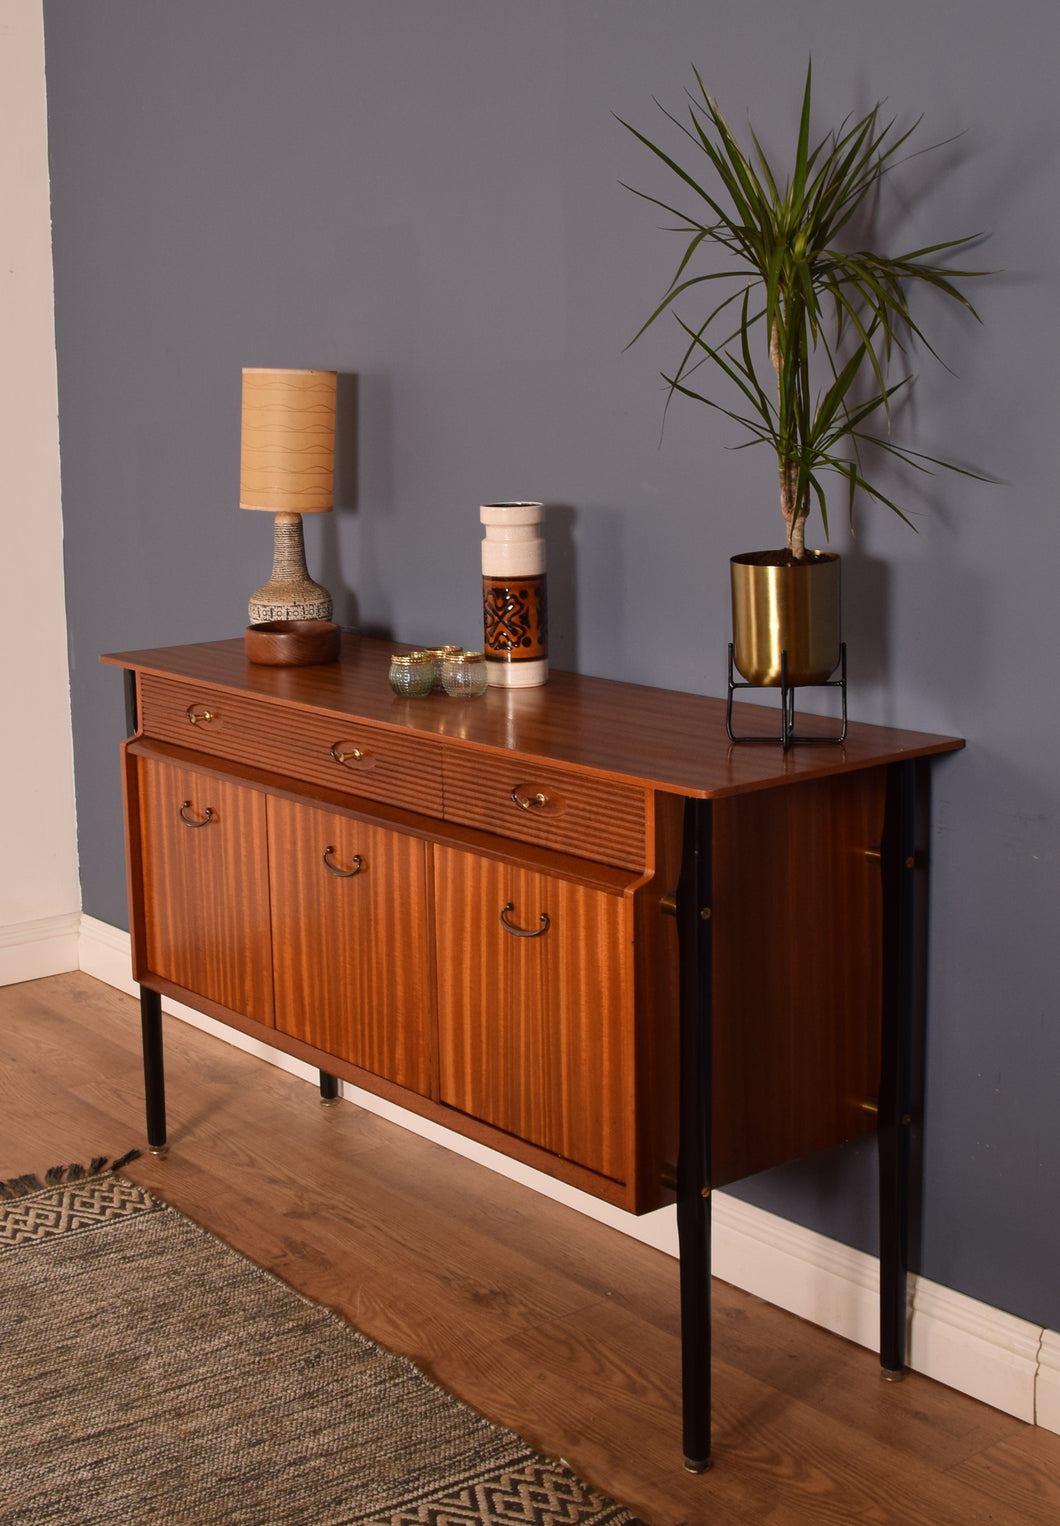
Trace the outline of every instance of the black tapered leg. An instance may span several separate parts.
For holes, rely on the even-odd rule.
[[[339,1083],[337,1077],[321,1069],[319,1073],[319,1086],[321,1105],[329,1105],[339,1100]]]
[[[136,677],[135,670],[125,669],[123,673],[123,687],[127,735],[131,737],[136,734],[139,725]]]
[[[880,1273],[880,1358],[882,1375],[892,1381],[901,1378],[906,1364],[907,1274],[918,1265],[920,1214],[924,1033],[926,1002],[926,953],[928,777],[926,765],[916,760],[889,765],[881,862],[884,904],[881,1085],[878,1114]]]
[[[140,999],[148,1148],[152,1154],[166,1153],[167,1141],[163,1044],[161,1016],[161,998],[158,993],[140,986]]]
[[[702,1473],[711,1463],[711,1314],[710,1291],[711,1257],[711,1063],[712,1059],[711,900],[712,811],[710,801],[689,800],[685,804],[682,868],[677,893],[677,912],[680,958],[680,1142],[677,1178],[677,1217],[680,1255],[683,1433],[685,1468]]]

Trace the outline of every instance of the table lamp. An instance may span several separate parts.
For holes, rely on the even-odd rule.
[[[302,514],[332,510],[337,373],[329,371],[302,369],[244,368],[242,374],[242,405],[240,507],[275,513],[274,556],[271,578],[250,597],[249,612],[251,624],[278,621],[332,619],[332,600],[326,589],[310,579],[305,560]]]

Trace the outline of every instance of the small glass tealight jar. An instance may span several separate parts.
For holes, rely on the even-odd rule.
[[[388,678],[392,688],[399,697],[422,697],[430,694],[434,686],[434,665],[431,657],[427,652],[418,651],[410,653],[392,654]]]
[[[464,651],[448,656],[443,665],[442,681],[445,691],[450,697],[461,698],[482,696],[488,686],[489,676],[483,652]]]
[[[458,645],[446,645],[442,646],[424,649],[431,658],[434,666],[434,689],[440,692],[443,688],[443,681],[442,677],[444,661],[451,656],[459,655],[463,649]]]

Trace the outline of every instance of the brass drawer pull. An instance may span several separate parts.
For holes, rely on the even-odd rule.
[[[186,718],[193,725],[200,723],[208,723],[218,718],[216,714],[206,709],[197,711],[190,706],[185,711]]]
[[[541,810],[550,804],[548,796],[540,791],[532,795],[526,793],[526,787],[517,784],[512,790],[511,795],[512,801],[525,811]]]
[[[191,800],[185,800],[181,805],[178,813],[181,820],[186,826],[193,828],[202,828],[217,818],[211,807],[206,807],[204,816],[200,819],[195,819],[185,813],[191,809],[192,805]]]
[[[367,753],[358,748],[354,747],[347,751],[340,751],[341,743],[337,742],[330,749],[330,755],[337,763],[344,764],[349,761],[360,761],[366,757]]]
[[[547,913],[543,912],[539,916],[540,927],[536,929],[520,929],[507,920],[507,913],[514,911],[514,903],[508,902],[502,908],[500,914],[500,922],[507,932],[519,937],[528,938],[537,938],[547,932],[550,926],[550,919]]]
[[[353,867],[349,869],[342,869],[330,861],[330,856],[336,851],[334,845],[329,845],[323,850],[322,861],[328,872],[337,877],[344,878],[353,877],[360,873],[364,865],[361,856],[355,854],[353,858]]]

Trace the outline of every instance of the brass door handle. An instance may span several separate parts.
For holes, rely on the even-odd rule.
[[[328,872],[337,877],[344,878],[353,877],[360,873],[364,865],[360,855],[354,855],[353,860],[354,867],[347,869],[340,868],[331,861],[330,856],[336,851],[334,845],[329,845],[323,850],[322,861]]]
[[[537,938],[547,932],[550,926],[550,919],[547,913],[541,912],[539,919],[540,925],[538,929],[522,929],[507,920],[507,913],[514,911],[514,903],[508,902],[502,908],[500,914],[500,921],[505,930],[515,936],[526,938]]]
[[[337,741],[330,749],[330,755],[337,763],[344,764],[348,761],[359,761],[366,757],[367,753],[358,748],[354,747],[347,751],[340,751],[341,744]]]
[[[195,711],[190,705],[186,710],[185,714],[188,721],[194,725],[200,723],[208,723],[217,718],[216,714],[206,709],[199,711]]]
[[[512,790],[511,795],[512,801],[525,811],[541,810],[550,804],[548,796],[540,791],[532,795],[526,794],[526,787],[517,784]]]
[[[192,802],[186,799],[181,805],[178,813],[181,821],[187,826],[193,828],[200,828],[206,826],[211,821],[217,819],[211,807],[206,807],[204,816],[200,819],[195,819],[185,813],[192,808]]]

